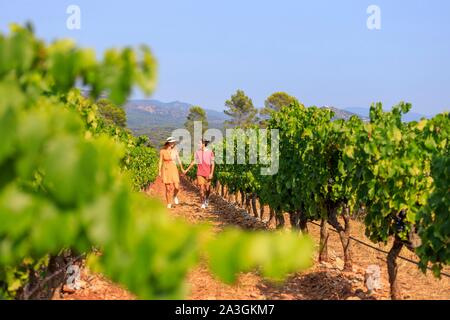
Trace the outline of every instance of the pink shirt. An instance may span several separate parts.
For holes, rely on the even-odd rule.
[[[211,167],[214,160],[214,154],[211,150],[205,149],[204,151],[200,150],[196,151],[195,156],[195,160],[197,164],[197,176],[209,177],[211,173]]]

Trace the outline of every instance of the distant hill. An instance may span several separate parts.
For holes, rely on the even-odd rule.
[[[183,128],[190,108],[192,104],[178,101],[170,102],[162,102],[158,100],[130,100],[124,105],[127,115],[127,119],[128,127],[137,135],[147,135],[154,146],[159,147],[164,139],[171,134],[172,131],[178,128]],[[210,128],[224,129],[224,122],[228,117],[222,112],[209,109],[205,109]],[[330,109],[335,113],[334,119],[343,119],[348,120],[352,116],[356,115],[367,121],[369,118],[357,113],[329,106],[322,107]]]
[[[138,129],[161,127],[183,127],[186,118],[192,105],[187,103],[177,101],[166,103],[156,100],[131,100],[124,106],[127,114],[128,126],[131,130]],[[208,121],[211,128],[223,128],[223,123],[227,118],[225,113],[209,109],[205,109]]]
[[[353,116],[357,116],[366,121],[369,119],[368,117],[357,113],[346,110],[339,109],[331,106],[325,106],[321,108],[331,109],[334,113],[334,116],[332,120],[341,119],[348,120]]]
[[[417,121],[419,121],[423,118],[431,118],[431,116],[421,114],[413,112],[410,112],[403,116],[402,120],[406,122]],[[370,108],[363,108],[357,107],[355,108],[347,108],[344,110],[351,112],[352,112],[358,115],[369,118]]]
[[[167,103],[156,100],[130,100],[124,105],[127,115],[127,126],[133,131],[135,135],[146,135],[150,138],[150,142],[156,147],[160,147],[162,142],[177,128],[183,128],[190,108],[192,104],[176,101]],[[205,109],[209,125],[209,128],[223,129],[224,121],[227,119],[225,113],[209,109]]]
[[[183,126],[190,108],[193,105],[188,103],[177,101],[167,103],[156,100],[131,100],[124,106],[127,112],[128,126],[131,129],[142,129],[160,127],[178,127]],[[229,118],[222,112],[209,109],[205,109],[210,127],[219,128],[219,129],[223,128],[223,122]],[[352,115],[357,115],[363,118],[367,117],[354,112],[348,111],[329,106],[322,107],[324,108],[328,108],[335,112],[335,119],[349,119]]]

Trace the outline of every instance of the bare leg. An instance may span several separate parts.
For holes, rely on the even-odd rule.
[[[210,195],[211,191],[211,184],[209,183],[208,182],[205,186],[205,196],[206,200],[209,200]]]
[[[172,200],[170,196],[171,194],[171,189],[172,185],[170,184],[165,184],[166,192],[166,200],[167,204],[171,204]]]
[[[174,186],[174,196],[175,198],[178,194],[180,189],[180,185],[179,183],[175,183]]]
[[[200,186],[200,198],[202,205],[205,201],[205,186],[206,185],[202,184]]]

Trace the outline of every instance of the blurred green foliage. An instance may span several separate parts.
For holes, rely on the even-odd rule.
[[[313,248],[306,238],[291,235],[289,246],[278,238],[276,247],[252,247],[252,254],[245,256],[224,244],[229,240],[225,234],[214,239],[208,226],[193,226],[169,217],[161,203],[135,191],[144,188],[154,177],[154,166],[157,158],[155,150],[146,147],[146,138],[135,138],[126,130],[103,119],[94,100],[101,94],[106,94],[112,102],[119,104],[125,100],[133,85],[137,84],[146,94],[151,93],[156,81],[156,63],[149,49],[143,46],[138,52],[128,49],[106,51],[102,61],[96,61],[94,51],[78,48],[68,40],[57,41],[48,45],[36,38],[30,30],[14,25],[9,35],[0,35],[0,133],[2,140],[0,149],[0,298],[15,298],[24,290],[32,275],[47,276],[48,255],[56,255],[66,248],[79,252],[89,252],[93,246],[100,248],[102,255],[89,254],[88,265],[127,287],[140,298],[161,299],[181,298],[186,292],[184,280],[188,272],[204,254],[220,278],[230,282],[230,274],[222,270],[223,260],[216,258],[219,253],[237,265],[232,268],[232,274],[261,265],[267,276],[277,278],[309,266]],[[238,231],[235,240],[245,248],[255,243],[262,245],[275,236],[271,234],[248,235]],[[83,97],[78,90],[73,88],[77,82],[89,87],[93,100]],[[257,254],[262,250],[264,258]]]

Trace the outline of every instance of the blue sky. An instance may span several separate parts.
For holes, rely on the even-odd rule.
[[[95,48],[99,52],[109,47],[146,44],[152,48],[159,62],[159,83],[153,97],[164,101],[179,100],[222,111],[226,99],[238,89],[243,89],[253,100],[257,107],[262,106],[266,97],[276,91],[286,91],[307,105],[331,105],[342,108],[351,107],[368,107],[372,102],[382,101],[386,109],[402,100],[411,102],[416,113],[431,114],[450,110],[450,0],[381,0],[249,1],[228,0],[224,1],[189,0],[153,1],[129,0],[125,1],[85,0],[58,1],[50,0],[17,0],[0,2],[0,30],[6,31],[9,23],[32,21],[39,36],[51,41],[55,38],[72,37],[81,45]],[[81,30],[67,30],[66,25],[66,9],[71,3],[81,7]],[[366,27],[367,7],[373,3],[381,8],[381,30],[371,31]],[[142,97],[138,92],[133,97]]]

